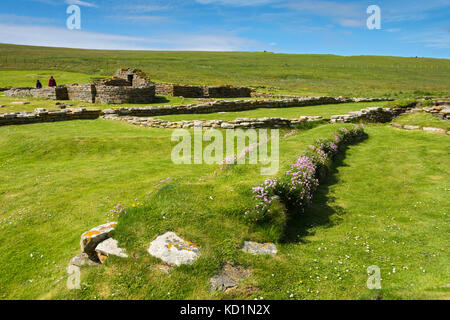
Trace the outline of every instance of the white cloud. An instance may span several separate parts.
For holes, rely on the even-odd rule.
[[[118,15],[116,16],[111,16],[108,18],[115,20],[115,22],[129,22],[143,24],[158,23],[167,22],[171,20],[171,18],[164,16],[139,15]]]
[[[361,17],[365,15],[365,9],[363,5],[353,2],[342,2],[332,1],[314,0],[316,1],[308,0],[300,0],[281,4],[276,6],[282,8],[286,8],[307,13],[323,16],[354,18],[357,17]]]
[[[242,38],[226,33],[220,34],[216,32],[214,35],[208,34],[191,34],[183,33],[161,34],[156,37],[134,37],[91,32],[70,30],[62,28],[26,25],[4,24],[0,23],[0,36],[1,42],[6,43],[41,46],[65,47],[90,49],[133,50],[178,50],[201,51],[240,51],[261,49],[261,45],[254,41]]]
[[[57,21],[59,20],[51,18],[37,17],[23,16],[12,14],[0,14],[0,23],[5,23],[26,24],[49,24]]]
[[[134,13],[145,13],[159,11],[168,10],[172,8],[171,6],[167,5],[144,4],[134,4],[136,5],[130,4],[126,4],[128,5],[121,5],[114,8],[116,9],[123,10]]]
[[[348,27],[361,27],[365,25],[365,22],[362,18],[361,20],[355,19],[338,19],[337,21],[341,26]]]

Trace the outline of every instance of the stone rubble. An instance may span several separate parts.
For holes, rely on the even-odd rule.
[[[240,281],[245,278],[251,275],[251,272],[241,266],[233,266],[227,263],[223,268],[220,273],[216,275],[210,279],[210,291],[220,290],[225,291],[229,289],[237,287]]]
[[[391,123],[391,127],[392,126],[399,129],[410,130],[422,130],[428,132],[434,133],[445,134],[450,135],[450,131],[446,131],[445,129],[433,127],[423,127],[415,125],[404,125],[397,123],[393,122],[395,123]]]

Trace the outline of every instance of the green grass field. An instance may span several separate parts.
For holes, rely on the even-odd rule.
[[[206,114],[193,114],[175,115],[159,116],[155,117],[158,118],[170,121],[193,120],[234,120],[237,118],[257,118],[272,117],[295,118],[302,116],[321,116],[325,118],[337,115],[346,114],[351,111],[357,111],[369,107],[384,107],[385,102],[372,102],[368,103],[348,103],[328,105],[320,105],[303,107],[283,108],[261,108],[249,111],[212,113]]]
[[[449,265],[450,163],[449,135],[395,129],[388,124],[371,124],[366,127],[367,139],[349,147],[336,160],[327,179],[322,182],[310,207],[303,213],[296,212],[285,226],[281,217],[271,224],[256,224],[245,219],[244,212],[254,206],[252,188],[268,178],[260,174],[260,165],[236,165],[220,172],[218,165],[175,165],[170,158],[175,142],[171,141],[172,130],[144,128],[115,120],[98,119],[0,127],[0,299],[299,299],[450,299]],[[365,56],[301,55],[237,52],[188,52],[110,51],[33,47],[0,44],[0,86],[34,86],[37,77],[44,83],[51,74],[60,83],[84,83],[113,74],[117,68],[128,67],[144,69],[152,80],[193,84],[227,84],[252,86],[261,91],[284,94],[406,98],[428,95],[450,96],[450,60]],[[67,290],[67,266],[71,258],[80,253],[80,234],[107,221],[111,209],[120,202],[129,207],[112,236],[128,251],[129,259],[110,257],[102,267],[82,268],[82,290]],[[400,101],[389,102],[357,103],[223,113],[160,116],[170,121],[272,117],[294,118],[306,115],[332,116],[372,106],[390,107]],[[169,230],[200,246],[202,255],[193,265],[170,268],[168,273],[161,272],[162,262],[146,253],[151,240]],[[354,125],[318,123],[294,130],[280,130],[280,175],[318,139],[331,137],[340,128]],[[243,266],[253,273],[236,288],[226,292],[209,292],[209,279],[220,271],[225,262]],[[9,98],[0,94],[0,113],[32,111],[36,108],[57,109],[56,101],[30,98]],[[254,256],[240,251],[244,240],[275,242],[279,250],[276,256]],[[402,115],[394,122],[450,129],[448,124],[424,113]],[[369,265],[380,266],[382,281],[380,290],[369,290],[366,285]],[[196,103],[195,99],[160,97],[153,105]],[[79,107],[109,108],[118,106],[61,101]],[[12,105],[13,101],[30,101],[28,105]],[[131,208],[135,201],[145,205]]]
[[[350,148],[337,164],[334,174],[321,186],[313,206],[288,226],[286,239],[277,241],[280,252],[275,258],[250,256],[238,250],[244,240],[277,240],[270,228],[254,228],[242,219],[242,212],[250,203],[250,188],[263,180],[256,166],[238,165],[214,177],[215,165],[174,165],[170,160],[170,130],[146,129],[119,122],[100,120],[76,121],[0,128],[0,213],[0,248],[1,252],[0,299],[53,299],[202,299],[239,298],[290,299],[290,294],[295,299],[449,298],[448,279],[448,184],[449,178],[448,137],[420,132],[399,131],[386,125],[368,127],[369,139]],[[110,258],[104,267],[83,270],[82,291],[68,291],[65,287],[67,262],[79,252],[79,237],[82,232],[106,221],[106,214],[119,201],[129,205],[137,199],[145,203],[144,207],[131,210],[121,220],[115,236],[134,258],[126,260]],[[193,266],[175,268],[169,275],[159,272],[160,262],[144,252],[154,236],[171,229],[201,246],[202,256]],[[306,150],[306,146],[318,138],[329,136],[343,125],[323,125],[280,140],[281,171]],[[253,273],[239,288],[228,293],[208,293],[208,279],[217,272],[226,260],[249,267]],[[373,292],[365,287],[366,267],[372,263],[381,267],[383,280],[381,291]],[[173,179],[156,192],[149,195],[160,181],[169,177]]]
[[[0,44],[0,86],[34,86],[37,76],[45,80],[52,73],[59,83],[87,82],[92,79],[113,75],[116,69],[126,67],[139,68],[146,72],[152,81],[191,84],[206,84],[210,85],[227,84],[257,87],[261,91],[307,95],[327,95],[364,96],[400,98],[428,95],[450,95],[450,81],[448,77],[450,70],[450,61],[446,59],[412,58],[369,56],[304,55],[238,52],[169,52],[147,51],[112,51],[20,46]]]

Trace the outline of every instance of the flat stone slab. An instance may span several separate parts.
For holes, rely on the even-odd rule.
[[[183,239],[178,236],[173,232],[168,232],[158,237],[153,241],[151,242],[148,251],[149,254],[162,260],[166,263],[170,265],[174,265],[179,266],[185,264],[189,265],[194,263],[196,259],[200,256],[200,252],[199,247],[190,242]]]
[[[438,133],[445,134],[446,132],[446,130],[444,129],[433,127],[422,127],[423,131]]]
[[[252,273],[246,269],[241,266],[233,266],[229,264],[226,264],[220,273],[210,279],[210,291],[218,290],[225,291],[229,289],[237,287],[241,279],[248,277]]]
[[[111,256],[111,255],[120,257],[124,258],[128,258],[128,256],[126,253],[125,249],[118,247],[118,241],[112,238],[103,241],[99,244],[96,246],[95,251],[105,256]]]
[[[410,125],[405,125],[404,124],[403,129],[410,130],[418,130],[422,128],[420,126]]]
[[[117,222],[109,222],[111,223],[104,224],[96,227],[82,234],[80,242],[81,250],[89,255],[89,257],[93,257],[97,255],[95,250],[98,244],[109,238],[110,238],[110,234],[114,229],[117,225]]]
[[[268,242],[270,243],[260,243],[248,241],[245,241],[243,246],[242,251],[257,255],[265,255],[263,254],[271,255],[276,255],[277,253],[277,248],[275,244]]]
[[[75,257],[70,260],[69,265],[80,267],[87,266],[96,266],[100,265],[100,264],[90,259],[88,255],[86,253],[82,253],[75,256]]]

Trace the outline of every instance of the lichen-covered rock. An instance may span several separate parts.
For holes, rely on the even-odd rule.
[[[110,234],[114,229],[117,225],[117,222],[109,222],[111,223],[104,224],[96,227],[82,234],[80,244],[82,252],[86,253],[91,257],[96,256],[96,252],[95,250],[98,244],[107,239],[110,238]]]
[[[108,239],[103,241],[99,244],[96,246],[95,251],[105,256],[110,256],[112,255],[120,257],[127,258],[128,256],[126,253],[125,249],[118,247],[118,241],[112,238]]]
[[[193,264],[200,255],[199,247],[194,244],[179,237],[173,232],[168,232],[158,237],[153,241],[151,242],[148,251],[149,254],[162,260],[166,263],[170,265],[174,265],[179,266],[183,264]]]
[[[242,250],[249,253],[259,255],[267,254],[268,255],[276,255],[277,253],[277,248],[275,244],[269,242],[267,243],[260,243],[248,241],[245,241]]]
[[[220,273],[210,279],[210,291],[218,290],[225,291],[231,288],[237,287],[241,279],[248,277],[251,273],[246,269],[241,266],[237,266],[235,267],[229,264],[226,264]]]

